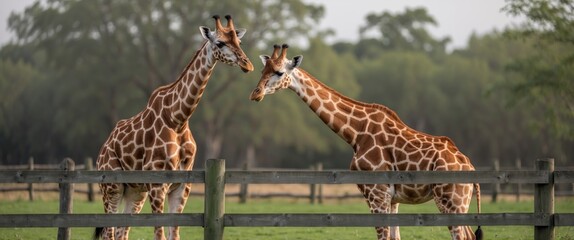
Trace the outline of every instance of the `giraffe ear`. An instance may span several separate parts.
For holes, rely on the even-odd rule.
[[[270,56],[266,55],[261,55],[259,56],[264,66],[265,66],[267,62],[270,58]]]
[[[292,60],[292,64],[291,62],[290,68],[292,69],[296,68],[300,66],[303,58],[303,56],[299,55],[297,56],[295,56]]]
[[[211,42],[213,42],[215,39],[214,35],[210,30],[209,28],[204,26],[199,26],[200,32],[203,38]]]
[[[235,29],[237,37],[240,39],[243,37],[247,30],[244,28],[237,28],[239,29]]]

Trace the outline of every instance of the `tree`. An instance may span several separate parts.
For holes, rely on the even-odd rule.
[[[430,25],[438,25],[433,17],[428,14],[425,8],[419,8],[411,9],[407,8],[405,12],[396,14],[385,12],[378,14],[373,13],[366,16],[366,21],[365,25],[361,26],[359,31],[360,37],[362,41],[369,38],[367,33],[375,31],[375,36],[371,39],[376,39],[379,46],[385,49],[408,50],[425,52],[429,53],[444,54],[446,49],[446,44],[451,40],[448,38],[436,39],[430,34],[426,28]],[[368,53],[366,50],[361,52]]]
[[[535,46],[528,56],[517,60],[507,66],[509,70],[523,76],[517,81],[509,82],[506,88],[513,93],[513,100],[527,100],[531,106],[540,106],[546,109],[543,119],[539,118],[535,123],[539,129],[551,126],[553,135],[568,139],[574,139],[574,34],[574,0],[554,0],[544,1],[522,0],[510,0],[503,10],[512,15],[526,17],[526,21],[520,28],[508,29],[506,34],[514,38],[520,38],[533,43]]]
[[[322,16],[323,11],[321,7],[295,0],[287,1],[268,1],[258,0],[245,2],[229,1],[133,1],[81,0],[77,1],[54,0],[45,2],[37,2],[26,8],[24,12],[12,14],[9,19],[9,28],[16,33],[16,46],[30,46],[34,52],[45,54],[46,62],[40,67],[48,69],[47,85],[43,104],[37,107],[50,107],[53,111],[53,125],[45,126],[56,131],[58,145],[63,147],[56,153],[57,157],[69,156],[79,158],[94,154],[118,119],[130,117],[142,109],[154,88],[174,81],[202,41],[198,29],[199,25],[209,24],[214,13],[233,13],[236,25],[248,29],[248,34],[243,40],[243,49],[252,54],[258,46],[268,46],[279,38],[293,37],[305,39],[309,30]],[[205,129],[197,141],[207,141],[206,147],[217,146],[218,135],[227,124],[214,121],[214,115],[223,120],[234,116],[215,102],[229,94],[241,94],[237,91],[225,91],[239,79],[239,71],[223,66],[218,68],[208,89],[212,97],[203,99],[201,108],[213,112],[202,115],[199,129]],[[218,149],[208,150],[217,155]]]
[[[30,149],[30,145],[20,143],[25,143],[29,141],[28,128],[35,122],[28,120],[24,120],[28,110],[29,101],[24,97],[29,90],[34,81],[39,80],[39,73],[31,66],[21,61],[14,62],[7,59],[0,59],[0,95],[3,99],[0,103],[0,142],[4,144],[0,144],[0,159],[8,159],[5,164],[11,163],[17,159],[25,159]]]
[[[512,158],[520,158],[527,161],[541,156],[553,156],[560,162],[564,163],[574,153],[571,149],[572,141],[561,139],[552,134],[549,127],[536,127],[532,124],[534,119],[539,124],[545,117],[546,107],[526,101],[512,103],[507,100],[515,95],[508,88],[508,82],[518,82],[523,81],[523,76],[512,72],[507,71],[507,66],[517,59],[523,59],[539,48],[530,40],[513,39],[504,36],[501,32],[494,31],[483,35],[472,35],[469,40],[467,48],[458,50],[448,57],[444,63],[446,67],[439,73],[441,79],[450,81],[453,86],[466,86],[464,91],[450,91],[459,96],[466,96],[453,101],[459,104],[447,115],[462,115],[457,123],[466,126],[466,133],[453,135],[462,137],[464,143],[469,147],[470,153],[477,156],[481,159],[498,158],[502,160],[502,164],[513,166]],[[456,121],[445,121],[446,132],[450,126],[454,126]],[[487,70],[482,70],[482,63],[486,66]],[[471,79],[475,80],[470,82],[466,81]]]
[[[426,54],[421,52],[396,51],[389,51],[375,59],[363,61],[362,67],[357,74],[360,84],[363,88],[361,95],[362,101],[378,103],[385,105],[398,112],[400,117],[408,124],[422,131],[426,131],[427,117],[433,112],[431,107],[435,105],[435,101],[442,101],[437,97],[430,98],[426,96],[432,95],[436,92],[435,85],[430,82],[435,71],[436,66]],[[433,100],[431,101],[425,101],[426,99]]]

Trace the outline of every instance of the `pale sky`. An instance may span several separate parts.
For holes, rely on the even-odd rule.
[[[494,29],[502,30],[506,26],[520,22],[519,19],[512,18],[500,10],[507,4],[504,0],[404,0],[381,0],[377,1],[369,0],[347,0],[343,1],[327,0],[304,0],[305,2],[318,3],[324,5],[326,14],[319,26],[333,28],[336,32],[335,38],[328,41],[340,40],[355,41],[359,38],[359,27],[365,24],[365,16],[370,13],[375,13],[379,14],[384,11],[389,11],[393,13],[404,12],[406,8],[425,7],[427,11],[437,22],[438,26],[429,28],[432,34],[439,39],[448,36],[451,38],[450,48],[458,48],[466,46],[469,36],[474,32],[478,34],[482,34],[490,32]]]
[[[501,30],[506,26],[520,21],[508,16],[499,10],[506,4],[505,0],[396,0],[303,0],[304,2],[317,3],[321,4],[325,7],[326,13],[320,25],[321,28],[331,28],[335,30],[336,36],[327,40],[331,42],[339,40],[354,41],[358,39],[358,30],[365,22],[365,16],[369,13],[380,13],[384,11],[389,11],[395,13],[404,11],[406,7],[412,8],[417,7],[425,7],[429,13],[438,22],[438,27],[433,27],[429,29],[435,37],[439,38],[450,36],[452,41],[449,49],[465,47],[468,39],[472,32],[482,34],[496,29]],[[0,5],[0,46],[6,44],[13,36],[7,29],[7,19],[12,11],[22,12],[26,6],[31,5],[35,0],[1,0]]]
[[[12,37],[12,33],[8,31],[7,26],[8,17],[10,16],[10,13],[14,11],[21,12],[25,9],[25,7],[30,5],[35,1],[31,0],[1,0],[0,3],[0,46],[6,44]]]

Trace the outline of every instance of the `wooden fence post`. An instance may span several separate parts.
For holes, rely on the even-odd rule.
[[[309,184],[310,188],[310,193],[309,197],[310,201],[311,204],[315,204],[316,199],[318,203],[321,204],[323,203],[322,184],[317,184],[311,183],[313,184]],[[322,171],[323,167],[322,163],[318,163],[312,166],[309,168],[313,171]]]
[[[535,184],[534,195],[534,213],[540,215],[545,216],[549,218],[550,226],[535,226],[534,239],[539,240],[552,240],[555,236],[553,216],[554,212],[554,182],[553,178],[554,164],[554,159],[538,159],[536,162],[536,170],[541,171],[548,171],[549,175],[549,184]]]
[[[309,185],[310,192],[309,194],[309,198],[310,204],[314,204],[315,203],[316,195],[316,184],[312,183],[310,184]],[[315,171],[317,166],[313,165],[309,167],[311,171]]]
[[[94,194],[93,183],[87,183],[87,197],[89,202],[94,202]],[[91,171],[93,170],[93,160],[91,157],[87,157],[85,160],[85,162],[86,170]]]
[[[246,150],[245,157],[245,162],[243,166],[243,170],[248,170],[253,169],[251,168],[255,166],[256,157],[255,159],[255,148],[253,145],[249,145]],[[240,186],[239,198],[239,202],[242,203],[246,203],[249,196],[248,191],[248,186],[250,186],[246,183],[242,183]]]
[[[499,193],[501,190],[500,185],[499,183],[495,183],[494,185],[493,183],[492,197],[491,201],[492,203],[496,203],[497,201],[497,197]],[[500,168],[499,161],[496,157],[493,161],[493,165],[494,171],[500,171]]]
[[[28,189],[29,201],[34,201],[34,191],[33,184],[31,183],[28,184]],[[32,157],[30,157],[28,162],[29,166],[29,170],[34,170],[34,158]]]
[[[516,202],[520,202],[520,200],[521,196],[520,196],[522,191],[522,187],[520,183],[517,183],[516,186]],[[516,170],[521,171],[522,169],[521,159],[519,158],[517,158],[515,164]]]
[[[247,183],[243,183],[240,185],[239,196],[239,202],[244,204],[245,203],[247,202],[248,192],[248,185]],[[242,169],[245,171],[249,170],[249,163],[247,160],[243,165]]]
[[[318,184],[317,189],[317,191],[318,203],[321,204],[323,203],[323,191],[322,184]],[[318,164],[317,162],[317,168],[316,166],[317,171],[323,171],[323,165],[320,161]]]
[[[204,240],[223,240],[224,224],[225,200],[225,161],[222,159],[210,159],[206,161],[205,176],[205,187],[204,220]]]
[[[72,213],[72,206],[73,201],[72,196],[74,190],[72,183],[59,183],[60,195],[60,209],[59,213],[64,214],[68,214]],[[75,164],[73,160],[69,158],[65,158],[60,165],[60,170],[69,171],[75,171]],[[58,235],[57,240],[67,240],[71,238],[71,233],[70,228],[61,227],[63,228],[58,228]]]

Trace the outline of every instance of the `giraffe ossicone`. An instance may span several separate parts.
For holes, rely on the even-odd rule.
[[[353,148],[354,154],[350,168],[359,171],[474,171],[475,169],[468,158],[461,152],[449,138],[430,135],[413,129],[403,123],[395,112],[381,104],[368,104],[347,97],[329,87],[299,67],[302,62],[302,55],[290,59],[286,57],[288,46],[275,45],[271,56],[264,55],[260,56],[264,66],[260,80],[250,96],[251,100],[260,101],[267,95],[282,89],[290,89],[296,93],[324,123]],[[441,213],[468,213],[474,188],[477,198],[477,212],[480,213],[480,187],[478,183],[470,184],[357,184],[367,202],[372,213],[398,213],[399,203],[412,204],[419,204],[433,199]],[[482,234],[480,225],[474,234],[470,226],[448,226],[453,239],[470,239],[481,238]],[[400,239],[399,227],[380,226],[376,228],[378,239]]]
[[[239,45],[246,30],[234,26],[231,16],[227,15],[227,26],[221,25],[220,16],[214,16],[216,28],[214,32],[206,27],[200,27],[200,32],[205,40],[192,59],[175,82],[158,88],[151,94],[145,109],[129,119],[120,120],[102,146],[96,164],[98,170],[119,171],[162,171],[181,170],[190,171],[193,167],[196,151],[196,144],[188,125],[188,121],[198,105],[217,61],[240,67],[245,72],[253,71],[253,66]],[[190,183],[159,184],[141,184],[101,183],[100,187],[103,197],[105,213],[118,213],[120,202],[124,202],[124,213],[136,214],[140,212],[147,196],[150,202],[153,213],[163,213],[166,196],[170,213],[182,213],[191,189]],[[107,227],[96,229],[95,238],[114,239],[128,239],[130,227]],[[168,239],[179,239],[179,227],[173,225],[169,230]],[[165,239],[163,227],[157,226],[154,231],[155,239]]]

